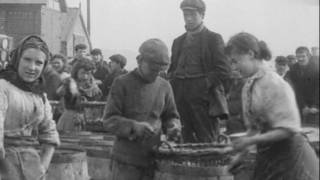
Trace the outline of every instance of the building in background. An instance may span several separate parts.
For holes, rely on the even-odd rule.
[[[61,53],[68,57],[74,56],[74,46],[79,43],[85,43],[91,50],[91,40],[79,8],[68,8],[65,0],[0,0],[0,34],[4,34],[12,37],[15,45],[25,36],[32,34],[41,36],[47,42],[52,53]]]

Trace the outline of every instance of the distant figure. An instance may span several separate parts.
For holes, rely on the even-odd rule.
[[[275,60],[275,64],[276,72],[289,83],[291,84],[290,78],[288,73],[289,69],[289,61],[286,57],[282,56],[277,56]]]
[[[291,69],[293,65],[297,63],[297,59],[295,55],[289,55],[287,56],[288,62],[289,69],[290,67]]]
[[[74,65],[78,60],[79,59],[86,57],[87,51],[87,45],[83,44],[77,44],[75,47],[75,55],[72,61],[73,62],[70,62],[71,67],[74,66]]]
[[[93,75],[94,65],[92,61],[86,58],[80,58],[73,68],[72,73],[70,78],[65,79],[63,83],[57,91],[59,95],[64,98],[64,105],[65,109],[59,120],[57,125],[57,129],[61,131],[79,131],[83,129],[84,124],[84,118],[82,113],[83,111],[81,108],[81,102],[90,101],[96,101],[101,100],[102,94],[96,83],[95,83]]]
[[[106,76],[106,77],[103,81],[103,83],[101,87],[101,89],[103,93],[104,98],[106,98],[107,97],[110,90],[112,84],[115,79],[119,76],[127,73],[128,72],[125,68],[127,61],[125,57],[123,55],[119,54],[116,54],[109,57],[110,61],[110,74]]]
[[[172,54],[171,58],[172,62],[168,71],[169,78],[173,89],[178,110],[181,116],[181,121],[183,125],[183,138],[185,142],[211,142],[215,141],[219,132],[219,119],[225,119],[228,114],[227,103],[225,97],[225,83],[230,80],[230,67],[224,52],[224,43],[221,35],[217,33],[213,32],[206,28],[203,22],[206,8],[205,3],[201,0],[183,0],[180,6],[184,17],[186,33],[175,39],[172,46]]]
[[[96,69],[93,75],[94,75],[95,79],[100,80],[102,82],[105,78],[110,72],[109,66],[107,62],[103,58],[102,52],[101,50],[96,48],[97,49],[94,49],[90,52],[92,59],[95,64]]]
[[[65,80],[63,79],[70,77],[70,73],[67,72],[67,61],[66,57],[62,56],[64,55],[59,54],[55,54],[51,59],[50,63],[53,69],[58,73],[59,73],[61,80]]]
[[[298,47],[296,50],[296,55],[298,62],[294,65],[290,71],[290,78],[294,87],[300,110],[302,115],[313,114],[319,114],[319,66],[317,62],[311,58],[310,50],[306,47]]]
[[[45,68],[43,72],[44,81],[46,85],[45,87],[45,91],[49,100],[59,100],[59,96],[56,92],[56,91],[62,82],[62,80],[59,73],[52,67],[50,63],[48,63],[48,64]]]

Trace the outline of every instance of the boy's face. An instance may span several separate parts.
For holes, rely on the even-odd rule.
[[[103,57],[99,54],[94,54],[92,55],[91,55],[94,62],[99,62],[102,58]]]
[[[119,69],[121,69],[120,63],[118,63],[115,61],[110,61],[110,64],[109,64],[111,72],[112,73]]]
[[[141,72],[144,77],[142,77],[150,82],[154,82],[160,73],[160,72],[164,71],[168,68],[168,64],[166,63],[158,63],[154,61],[150,60],[146,60],[142,59],[139,61],[138,60],[139,68]]]
[[[76,52],[76,56],[79,57],[85,57],[87,53],[87,50],[85,49],[78,49]]]

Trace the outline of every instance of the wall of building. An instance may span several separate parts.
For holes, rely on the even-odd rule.
[[[41,10],[41,37],[47,42],[51,52],[54,54],[59,53],[61,53],[61,43],[62,39],[61,34],[62,28],[60,27],[64,24],[61,23],[62,14],[60,11],[49,8],[43,6]]]
[[[1,4],[0,9],[0,33],[3,34],[13,37],[14,44],[16,44],[21,41],[21,39],[30,34],[41,35],[41,5],[29,4],[22,5],[20,4]]]
[[[66,48],[67,46],[67,50],[66,50],[68,58],[69,57],[74,56],[74,46],[77,44],[82,43],[87,45],[89,49],[90,45],[90,44],[86,36],[86,34],[82,25],[81,21],[80,16],[78,16],[73,27],[72,33],[70,34],[69,35],[67,41],[66,41],[67,43]]]

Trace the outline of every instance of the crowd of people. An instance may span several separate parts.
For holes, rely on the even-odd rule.
[[[215,142],[221,133],[228,134],[247,131],[246,135],[232,142],[232,151],[237,153],[228,167],[232,171],[253,145],[257,146],[256,168],[252,180],[319,180],[319,159],[302,133],[302,124],[307,123],[311,117],[319,127],[319,49],[312,49],[312,54],[308,48],[301,46],[296,49],[295,55],[275,57],[275,70],[270,69],[264,62],[270,60],[272,56],[267,44],[250,33],[242,32],[235,35],[225,44],[221,35],[208,29],[203,22],[206,9],[205,3],[201,0],[183,0],[180,6],[183,13],[186,32],[174,40],[170,58],[167,45],[159,39],[149,39],[141,44],[137,58],[137,68],[129,72],[125,68],[127,61],[126,57],[120,54],[114,54],[106,61],[100,49],[92,49],[88,55],[88,47],[84,44],[75,45],[75,58],[69,59],[60,54],[51,55],[46,43],[39,36],[28,36],[11,52],[9,64],[0,74],[0,178],[5,179],[43,179],[50,163],[54,150],[60,143],[58,132],[82,130],[83,115],[80,103],[90,101],[101,101],[106,103],[102,120],[103,128],[116,136],[112,153],[110,180],[152,180],[154,175],[154,148],[160,144],[160,135],[165,135],[168,140],[178,143],[206,143]],[[61,101],[63,108],[53,116],[49,100]],[[41,145],[39,153],[34,147],[37,143]],[[222,132],[222,126],[226,126],[226,131]]]

